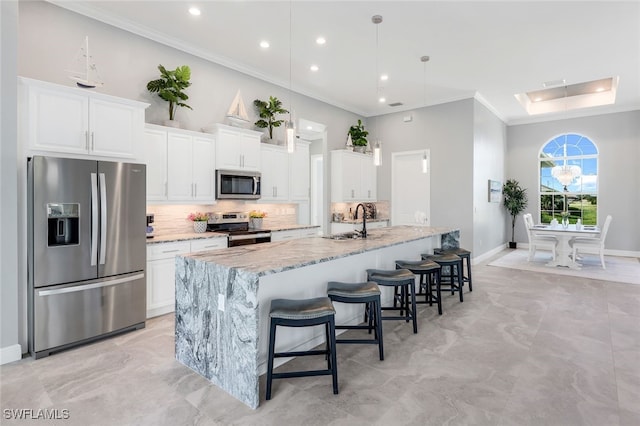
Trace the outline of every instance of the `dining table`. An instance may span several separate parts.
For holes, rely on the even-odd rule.
[[[558,266],[567,267],[573,269],[581,269],[581,264],[570,257],[572,250],[568,242],[574,237],[589,238],[596,238],[600,235],[601,229],[597,226],[583,225],[578,228],[575,224],[571,224],[564,228],[559,222],[557,225],[549,224],[544,224],[534,225],[531,231],[537,235],[546,236],[552,236],[558,238],[558,244],[556,252],[556,257],[545,265],[554,267]]]

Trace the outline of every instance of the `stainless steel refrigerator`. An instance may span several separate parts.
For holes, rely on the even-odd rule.
[[[29,306],[29,350],[36,359],[69,347],[120,332],[144,327],[146,316],[146,165],[35,156],[28,161],[28,284]]]

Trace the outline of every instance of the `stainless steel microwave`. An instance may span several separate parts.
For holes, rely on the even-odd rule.
[[[252,200],[261,198],[260,186],[261,176],[260,172],[247,171],[216,170],[216,199],[248,199]]]

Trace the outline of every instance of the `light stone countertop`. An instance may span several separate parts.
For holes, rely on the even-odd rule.
[[[339,223],[356,224],[360,224],[362,223],[362,219],[344,219],[346,220],[338,221],[334,221],[331,223]],[[367,219],[367,223],[378,222],[383,222],[391,220],[388,218],[377,218],[375,219]]]
[[[160,243],[164,243],[213,238],[227,238],[227,233],[209,232],[200,233],[190,232],[187,233],[177,233],[157,234],[152,238],[147,239],[147,245]],[[292,225],[279,225],[269,226],[268,229],[273,232],[299,229],[320,228],[316,225],[300,225],[294,224]]]
[[[219,251],[204,252],[200,254],[183,255],[180,257],[191,258],[197,261],[215,264],[228,268],[235,268],[243,272],[260,276],[276,273],[332,260],[428,237],[445,234],[458,230],[454,228],[419,226],[396,226],[371,230],[367,239],[336,240],[318,237],[234,247]]]

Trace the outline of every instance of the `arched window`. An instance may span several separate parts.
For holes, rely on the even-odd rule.
[[[584,224],[597,225],[598,171],[598,150],[594,143],[588,138],[582,135],[569,133],[558,136],[546,143],[542,148],[539,155],[540,185],[539,193],[540,205],[540,222],[548,223],[554,218],[561,222],[561,213],[566,210],[569,214],[570,223],[576,223],[577,219],[581,218]]]

